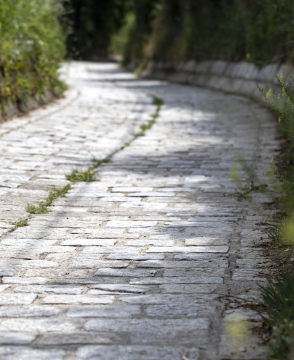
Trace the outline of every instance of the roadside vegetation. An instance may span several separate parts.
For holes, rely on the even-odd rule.
[[[0,114],[4,115],[12,104],[17,105],[18,109],[24,111],[29,98],[35,98],[40,104],[46,94],[50,93],[57,96],[65,89],[65,85],[58,79],[58,69],[65,54],[64,40],[64,36],[58,19],[61,9],[57,2],[53,0],[8,0],[0,0]]]
[[[293,359],[294,353],[294,240],[294,157],[293,153],[294,147],[294,102],[293,89],[286,86],[283,74],[277,79],[281,87],[281,94],[275,95],[271,89],[267,92],[260,88],[260,90],[270,106],[277,114],[282,134],[285,140],[282,154],[280,158],[271,160],[273,172],[278,180],[275,193],[276,197],[273,199],[280,212],[278,219],[277,218],[278,225],[268,229],[268,234],[274,244],[283,251],[285,260],[282,268],[278,276],[272,279],[268,279],[268,285],[261,288],[261,292],[262,300],[259,304],[263,314],[263,319],[268,329],[268,335],[270,351],[268,357],[269,359],[289,360]],[[294,79],[288,71],[287,75],[291,80],[294,89]]]
[[[241,155],[237,155],[238,164],[232,164],[231,175],[241,192],[241,196],[247,198],[262,215],[271,216],[267,209],[261,208],[254,200],[254,195],[258,192],[266,193],[277,211],[272,223],[266,231],[271,241],[270,246],[275,250],[275,261],[280,268],[277,276],[268,278],[267,286],[261,286],[261,299],[256,302],[257,308],[262,316],[265,332],[264,337],[268,343],[269,347],[268,359],[289,360],[294,359],[294,157],[293,153],[294,147],[294,100],[293,89],[287,86],[283,74],[276,78],[281,87],[281,93],[276,96],[270,88],[267,92],[258,85],[259,89],[270,107],[278,116],[280,127],[280,134],[284,140],[279,157],[271,159],[271,167],[268,171],[268,184],[261,183],[257,175],[244,160]],[[239,168],[251,179],[249,189],[241,180]],[[294,89],[294,78],[285,68],[285,72],[292,82]]]
[[[261,65],[271,62],[283,62],[289,59],[293,59],[294,24],[292,20],[294,16],[294,9],[290,0],[256,0],[252,1],[232,0],[146,0],[138,1],[129,1],[128,15],[125,19],[125,24],[113,39],[111,50],[123,55],[125,64],[135,60],[139,66],[144,66],[146,60],[167,61],[173,61],[221,59],[232,61],[246,60]]]

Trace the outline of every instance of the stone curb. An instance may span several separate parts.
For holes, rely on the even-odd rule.
[[[264,103],[264,99],[256,84],[257,84],[266,91],[271,87],[275,93],[281,92],[281,88],[275,76],[276,73],[279,77],[282,72],[287,85],[291,86],[292,82],[285,68],[286,67],[291,73],[293,69],[291,65],[270,64],[261,68],[259,68],[252,63],[246,62],[207,61],[201,62],[191,61],[174,63],[172,62],[156,62],[150,61],[142,74],[142,77],[159,79],[174,82],[206,87],[242,95],[248,96]],[[132,63],[129,68],[133,69]]]

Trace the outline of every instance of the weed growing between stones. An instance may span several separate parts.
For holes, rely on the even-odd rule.
[[[81,171],[77,169],[73,169],[71,173],[65,175],[66,179],[74,183],[79,182],[90,182],[95,181],[97,180],[94,175],[93,171],[88,169],[84,171]]]
[[[156,105],[156,109],[154,113],[151,115],[151,119],[146,123],[140,125],[140,127],[141,131],[139,132],[134,134],[134,138],[129,142],[124,145],[121,149],[125,148],[125,147],[130,145],[132,141],[141,136],[144,136],[146,131],[152,128],[152,127],[155,123],[160,113],[160,110],[164,102],[163,101],[163,100],[155,96],[153,96],[153,105]]]
[[[235,182],[238,187],[240,191],[239,195],[247,199],[252,205],[255,210],[261,215],[269,217],[270,215],[259,203],[255,201],[254,197],[254,193],[258,192],[261,193],[266,193],[269,198],[273,200],[278,192],[275,179],[271,175],[272,182],[271,187],[267,184],[261,182],[254,170],[248,165],[244,159],[240,154],[236,152],[235,154],[236,162],[231,165],[230,171],[230,175],[231,179]],[[247,180],[246,182],[241,176],[241,171],[249,180],[249,185]],[[272,175],[270,172],[269,170],[267,174]]]
[[[41,214],[49,212],[49,210],[46,206],[45,203],[41,202],[40,203],[34,204],[27,204],[26,211],[31,214]]]
[[[19,227],[29,226],[28,225],[28,219],[19,219],[18,221],[12,222],[10,223],[15,226],[13,228],[9,230],[9,232],[13,232],[14,231]]]
[[[31,214],[43,214],[49,212],[49,211],[48,207],[52,205],[53,201],[60,197],[65,197],[69,190],[70,190],[71,186],[72,185],[68,184],[67,185],[61,188],[56,188],[49,190],[49,193],[47,198],[43,201],[38,202],[35,204],[27,204],[26,211],[30,213]]]
[[[266,230],[266,233],[273,242],[274,244],[278,246],[283,246],[288,245],[290,244],[285,244],[285,242],[283,241],[281,236],[279,227],[276,225],[274,225]]]
[[[60,197],[65,197],[68,192],[69,191],[71,187],[70,184],[67,184],[67,185],[61,188],[55,188],[50,190],[49,193],[46,203],[47,206],[50,206],[54,200]]]
[[[72,185],[68,184],[61,188],[57,188],[49,190],[48,196],[45,200],[32,204],[27,204],[26,211],[31,214],[42,214],[50,212],[49,207],[52,205],[53,201],[60,197],[65,197]],[[66,179],[74,183],[79,182],[87,182],[98,181],[95,176],[94,171],[103,163],[108,163],[110,160],[112,155],[102,159],[98,159],[94,158],[90,161],[92,161],[93,165],[89,166],[87,170],[81,171],[77,169],[73,169],[70,174],[65,175]],[[163,101],[159,98],[153,96],[153,104],[156,105],[156,110],[154,114],[152,114],[151,118],[146,124],[142,124],[141,127],[142,132],[134,135],[132,140],[125,143],[123,147],[120,150],[127,146],[130,146],[133,141],[139,136],[143,136],[147,130],[151,128],[154,123],[159,115],[160,111]],[[21,219],[17,222],[13,223],[15,227],[9,231],[11,232],[16,229],[21,226],[28,226],[28,219]]]
[[[160,108],[164,103],[164,101],[162,99],[155,96],[153,96],[153,105],[156,105],[158,107],[157,110],[158,112],[160,109]]]
[[[97,169],[102,163],[108,163],[110,160],[110,158],[108,157],[104,159],[99,159],[93,158],[91,161],[95,164],[91,166],[87,169],[90,170],[90,171],[93,170]]]
[[[110,161],[109,157],[100,160],[95,158],[92,159],[93,165],[89,167],[88,168],[87,170],[83,171],[81,171],[77,169],[73,169],[71,173],[65,175],[66,179],[74,183],[79,182],[88,182],[99,181],[95,176],[94,172],[102,163],[106,163]]]

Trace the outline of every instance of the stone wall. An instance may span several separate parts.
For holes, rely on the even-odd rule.
[[[53,94],[51,92],[47,92],[47,93],[37,96],[32,96],[27,99],[26,103],[21,103],[17,104],[12,102],[8,102],[7,104],[3,104],[1,109],[0,112],[0,122],[3,122],[12,117],[18,115],[26,113],[30,111],[48,103],[54,98]]]
[[[256,85],[258,83],[261,88],[267,90],[271,87],[276,92],[281,92],[281,88],[278,83],[277,79],[274,77],[275,73],[279,76],[283,72],[287,84],[292,85],[284,65],[275,64],[271,64],[261,68],[256,67],[254,64],[247,62],[239,62],[239,63],[220,61],[209,61],[201,62],[189,61],[187,62],[173,63],[149,62],[146,69],[143,71],[142,76],[147,77],[193,85],[202,86],[238,94],[249,96],[258,100],[264,101],[263,97]],[[290,66],[287,65],[288,70],[292,70]]]

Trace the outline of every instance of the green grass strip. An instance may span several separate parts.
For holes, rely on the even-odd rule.
[[[31,214],[41,214],[48,213],[49,209],[47,208],[52,205],[53,201],[60,197],[65,197],[69,190],[70,190],[71,186],[72,185],[68,184],[61,188],[54,188],[49,190],[48,197],[43,201],[38,202],[34,204],[27,204],[26,211]]]
[[[74,183],[79,182],[92,182],[97,180],[94,175],[93,171],[92,171],[88,169],[84,171],[81,171],[77,169],[73,169],[71,172],[71,173],[65,175],[66,179]]]
[[[28,226],[28,220],[27,218],[25,219],[20,219],[14,222],[11,222],[12,226],[13,224],[14,226],[13,228],[9,230],[9,232],[13,232],[14,231],[18,228],[21,227]]]

